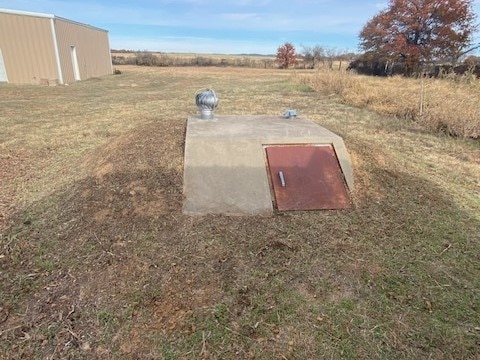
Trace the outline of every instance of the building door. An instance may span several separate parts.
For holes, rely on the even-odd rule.
[[[1,49],[0,50],[0,82],[8,82],[8,79],[5,66],[4,63],[3,57]]]
[[[288,210],[344,209],[350,207],[350,199],[346,187],[344,178],[335,152],[332,145],[279,145],[266,147],[266,152],[271,183],[275,197],[277,209],[281,211]]]
[[[79,67],[77,55],[76,48],[75,46],[71,46],[71,52],[72,64],[73,68],[74,80],[77,81],[81,80],[80,76],[80,72]]]

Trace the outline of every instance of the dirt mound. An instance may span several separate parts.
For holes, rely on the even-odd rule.
[[[22,260],[9,264],[17,269],[19,277],[36,282],[35,291],[18,307],[26,309],[24,316],[13,316],[14,309],[1,308],[7,314],[0,325],[4,340],[15,342],[24,338],[32,342],[32,347],[23,347],[22,357],[35,353],[52,354],[61,357],[73,350],[89,351],[94,347],[102,354],[102,350],[95,341],[96,334],[119,320],[112,308],[121,308],[125,298],[145,291],[148,286],[163,286],[148,283],[147,278],[156,277],[163,279],[168,275],[169,283],[177,276],[176,286],[181,287],[180,283],[184,276],[171,261],[162,262],[163,258],[177,251],[152,249],[158,256],[149,264],[143,253],[152,251],[142,242],[163,243],[164,237],[181,237],[181,227],[176,231],[165,233],[166,228],[171,229],[183,221],[181,212],[182,192],[182,171],[184,122],[159,123],[153,122],[115,140],[85,157],[79,166],[85,176],[32,206],[31,212],[42,216],[34,216],[15,237],[15,243],[23,245],[7,249],[8,259],[18,258]],[[190,306],[188,301],[181,307],[168,297],[154,300],[147,297],[144,301],[152,304],[152,310],[159,322],[176,323],[175,317]],[[19,289],[15,278],[5,282],[5,290],[14,294],[25,290]],[[42,334],[54,331],[52,340]],[[160,309],[171,308],[180,310],[171,312]],[[140,242],[146,248],[137,248]],[[195,282],[201,284],[201,278]]]

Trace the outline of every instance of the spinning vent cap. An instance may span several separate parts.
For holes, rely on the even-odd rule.
[[[214,90],[210,89],[203,90],[197,91],[195,98],[196,100],[196,104],[200,111],[200,115],[201,119],[213,119],[214,115],[214,111],[218,105],[218,98]]]
[[[289,109],[285,111],[284,116],[286,118],[293,118],[297,117],[297,111],[293,109]]]

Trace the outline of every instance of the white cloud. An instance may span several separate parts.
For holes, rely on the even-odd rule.
[[[239,21],[252,20],[256,20],[260,19],[260,18],[259,14],[255,13],[226,13],[222,14],[219,14],[219,17],[225,20],[230,21]]]

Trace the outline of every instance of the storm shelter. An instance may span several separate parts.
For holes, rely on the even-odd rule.
[[[351,162],[342,138],[317,124],[303,117],[289,118],[259,115],[243,115],[239,116],[216,116],[208,121],[194,116],[188,118],[185,146],[184,179],[184,213],[192,215],[217,214],[238,215],[267,215],[277,211],[300,210],[341,209],[350,207],[349,191],[353,190],[353,180]]]

